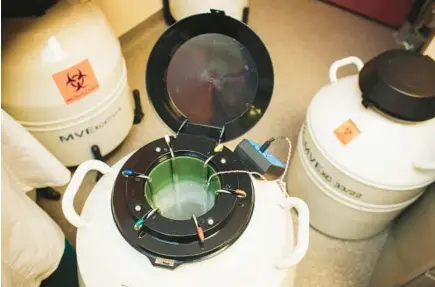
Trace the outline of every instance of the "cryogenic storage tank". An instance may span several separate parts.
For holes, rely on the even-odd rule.
[[[420,196],[426,187],[435,180],[435,62],[430,58],[417,53],[399,50],[384,52],[364,65],[358,58],[352,57],[335,62],[330,69],[330,84],[320,89],[313,99],[308,109],[306,119],[300,133],[296,153],[293,158],[288,177],[288,192],[305,200],[312,211],[312,226],[325,233],[334,237],[349,239],[359,239],[371,236],[383,230],[395,216]],[[337,68],[353,63],[361,72],[357,75],[337,79]]]
[[[265,46],[255,33],[242,23],[220,12],[214,11],[184,19],[171,26],[156,43],[149,58],[146,75],[148,95],[159,117],[171,128],[175,135],[154,140],[110,167],[102,162],[93,160],[80,164],[65,192],[62,205],[66,218],[77,227],[77,257],[82,282],[87,286],[145,286],[151,284],[167,286],[293,286],[296,265],[304,256],[308,248],[309,212],[304,201],[289,197],[278,182],[265,182],[252,177],[239,154],[225,147],[223,143],[239,137],[255,126],[264,114],[272,96],[273,84],[273,72],[271,60]],[[73,209],[74,198],[86,173],[91,170],[97,170],[104,174],[88,197],[80,215]],[[298,211],[297,240],[294,235],[291,207]]]
[[[74,4],[65,1],[57,4],[48,10],[45,15],[33,18],[11,19],[6,23],[6,38],[2,45],[2,108],[27,129],[51,152],[66,166],[75,166],[93,157],[92,146],[97,146],[102,155],[109,153],[124,140],[133,124],[133,102],[127,81],[126,66],[121,52],[119,43],[100,9],[92,3]]]

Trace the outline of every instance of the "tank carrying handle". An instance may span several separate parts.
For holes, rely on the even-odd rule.
[[[310,223],[309,216],[309,210],[307,204],[302,200],[298,198],[292,197],[287,197],[282,204],[281,204],[283,208],[289,209],[295,208],[298,214],[298,224],[297,241],[296,245],[291,254],[280,260],[276,265],[277,268],[282,269],[290,268],[295,265],[299,263],[303,258],[308,250],[309,242],[309,229]]]
[[[350,56],[350,57],[345,58],[334,62],[331,66],[329,70],[329,78],[331,83],[333,83],[337,82],[337,73],[338,69],[344,66],[352,64],[356,66],[359,72],[363,67],[364,65],[363,61],[358,58],[354,56]]]
[[[111,171],[111,167],[101,161],[95,160],[88,160],[81,164],[76,170],[70,182],[67,187],[63,196],[62,203],[62,209],[64,214],[66,218],[73,226],[78,227],[84,226],[87,224],[75,210],[73,205],[75,196],[78,191],[83,180],[87,173],[92,170],[96,170],[104,174],[105,174]]]

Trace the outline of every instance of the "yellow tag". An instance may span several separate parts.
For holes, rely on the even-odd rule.
[[[214,152],[217,153],[222,151],[224,147],[222,144],[217,145],[214,149]]]

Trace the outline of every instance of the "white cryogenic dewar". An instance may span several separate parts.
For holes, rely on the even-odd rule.
[[[212,0],[168,0],[169,6],[165,9],[168,9],[174,19],[177,21],[190,16],[197,14],[206,13],[210,12],[210,9],[220,10],[225,12],[225,14],[242,22],[246,8],[247,10],[249,5],[249,0],[222,0],[218,1]]]
[[[103,14],[97,6],[91,3],[72,4],[67,1],[61,1],[46,11],[43,16],[19,19],[11,19],[5,22],[5,40],[2,44],[2,107],[34,136],[66,166],[75,166],[92,157],[91,147],[97,144],[103,156],[110,152],[120,144],[127,135],[133,123],[133,103],[127,80],[126,68],[118,40],[112,31]]]
[[[402,210],[415,201],[435,178],[435,83],[432,78],[435,73],[435,62],[427,56],[407,51],[393,51],[383,53],[366,64],[356,57],[345,58],[332,64],[329,75],[331,83],[318,91],[308,109],[306,119],[299,136],[298,146],[290,168],[288,179],[288,190],[291,195],[296,195],[306,200],[312,212],[312,225],[321,231],[334,237],[349,239],[359,239],[371,236],[383,230]],[[360,74],[337,79],[337,69],[348,64],[353,64],[360,70]]]
[[[309,211],[304,201],[286,194],[283,174],[278,181],[268,182],[254,178],[255,172],[247,170],[245,157],[225,147],[224,143],[241,136],[254,126],[265,113],[273,93],[273,65],[263,41],[248,26],[217,10],[176,21],[156,42],[147,63],[146,84],[149,99],[159,116],[175,134],[149,142],[111,167],[100,161],[92,160],[82,163],[77,169],[63,197],[62,207],[67,220],[77,228],[77,256],[82,284],[88,286],[136,287],[152,285],[185,287],[220,286],[290,287],[294,285],[295,267],[307,253],[309,232]],[[86,174],[93,169],[104,174],[88,197],[80,215],[74,209],[74,198]],[[296,209],[298,216],[297,230],[295,231],[291,209]],[[288,166],[291,146],[289,142]]]
[[[70,223],[77,227],[77,244],[76,248],[81,282],[82,286],[108,286],[112,287],[124,286],[133,287],[145,286],[149,284],[176,285],[181,287],[200,286],[206,285],[214,287],[227,286],[252,286],[259,287],[274,286],[291,287],[294,283],[296,271],[295,266],[303,257],[308,248],[309,215],[305,203],[297,198],[286,198],[277,182],[263,182],[253,179],[256,201],[256,205],[249,225],[236,242],[218,254],[197,262],[183,264],[172,271],[152,265],[147,257],[133,248],[120,233],[114,221],[111,206],[111,192],[116,178],[129,155],[112,167],[95,160],[88,161],[79,166],[64,195],[62,206],[66,217]],[[79,216],[73,206],[74,197],[86,173],[92,170],[97,170],[104,174],[89,195]],[[296,232],[293,227],[292,215],[289,211],[292,207],[299,211],[298,228]],[[299,236],[294,238],[294,232]]]

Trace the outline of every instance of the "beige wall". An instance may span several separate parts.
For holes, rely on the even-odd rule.
[[[162,9],[162,0],[92,0],[92,2],[98,5],[103,10],[115,33],[118,37],[125,33],[152,15],[161,9]]]

